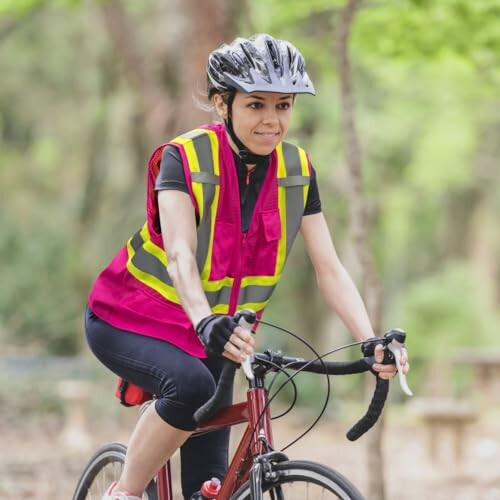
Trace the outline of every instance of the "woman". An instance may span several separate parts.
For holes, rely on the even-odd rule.
[[[123,378],[159,396],[141,417],[131,438],[122,477],[110,487],[105,499],[137,499],[165,460],[181,446],[182,488],[187,500],[208,477],[223,477],[227,466],[228,433],[223,431],[187,440],[195,427],[192,415],[213,393],[224,357],[239,363],[254,351],[254,339],[232,321],[235,311],[249,306],[260,317],[276,285],[295,236],[300,230],[316,273],[320,291],[358,341],[375,336],[358,291],[337,256],[321,208],[315,173],[303,149],[283,142],[289,126],[297,94],[315,94],[301,54],[292,44],[261,33],[249,39],[240,38],[211,52],[207,65],[208,95],[223,123],[211,123],[180,136],[153,152],[148,171],[147,221],[99,276],[90,295],[85,328],[89,346],[102,363]],[[381,378],[392,378],[396,367],[379,364],[373,366]],[[375,358],[380,363],[383,354],[378,347]],[[403,359],[405,373],[410,365]]]

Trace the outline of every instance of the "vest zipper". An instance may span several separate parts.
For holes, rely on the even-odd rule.
[[[238,305],[238,301],[239,293],[241,286],[243,271],[243,258],[245,246],[246,241],[247,233],[242,233],[240,241],[240,246],[238,271],[233,283],[233,286],[231,292],[229,307],[229,314],[235,314]]]

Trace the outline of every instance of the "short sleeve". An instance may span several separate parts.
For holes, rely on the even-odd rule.
[[[163,150],[159,173],[156,179],[155,187],[155,191],[168,190],[176,190],[189,193],[186,181],[181,157],[180,153],[176,147],[172,145],[167,145]]]
[[[318,213],[322,211],[318,185],[317,180],[316,173],[313,167],[311,167],[311,176],[307,199],[303,215],[310,215]]]

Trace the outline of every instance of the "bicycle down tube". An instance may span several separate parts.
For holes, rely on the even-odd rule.
[[[219,410],[216,415],[209,420],[200,424],[192,436],[214,431],[247,422],[247,426],[232,459],[218,494],[218,498],[227,498],[248,480],[253,458],[266,452],[264,448],[268,445],[272,447],[273,443],[270,419],[270,409],[267,403],[267,396],[266,389],[262,387],[248,389],[247,394],[247,400]],[[172,496],[170,466],[168,461],[158,473],[157,487],[158,491],[158,500],[174,500]]]

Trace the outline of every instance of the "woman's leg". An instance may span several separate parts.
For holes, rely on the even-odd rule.
[[[114,373],[156,395],[158,399],[148,409],[139,420],[129,443],[123,472],[116,491],[125,490],[140,497],[149,482],[157,471],[181,444],[188,438],[195,426],[192,415],[213,394],[215,387],[214,377],[203,361],[188,354],[169,343],[156,339],[117,329],[97,318],[90,310],[86,313],[86,332],[89,346],[98,359]]]
[[[183,496],[187,500],[191,498],[191,495],[200,489],[202,483],[206,480],[216,477],[222,480],[227,472],[228,462],[228,453],[230,429],[222,429],[222,430],[191,437],[182,446],[180,450],[181,460],[181,479]],[[223,363],[222,359],[210,358],[203,361],[214,377],[218,382]],[[232,389],[225,396],[221,406],[227,406],[231,404],[232,400]]]
[[[190,435],[192,431],[183,431],[167,424],[158,414],[154,405],[150,405],[139,420],[128,443],[127,453],[123,471],[115,491],[126,491],[138,496],[141,496],[150,481],[166,461],[185,441]]]

